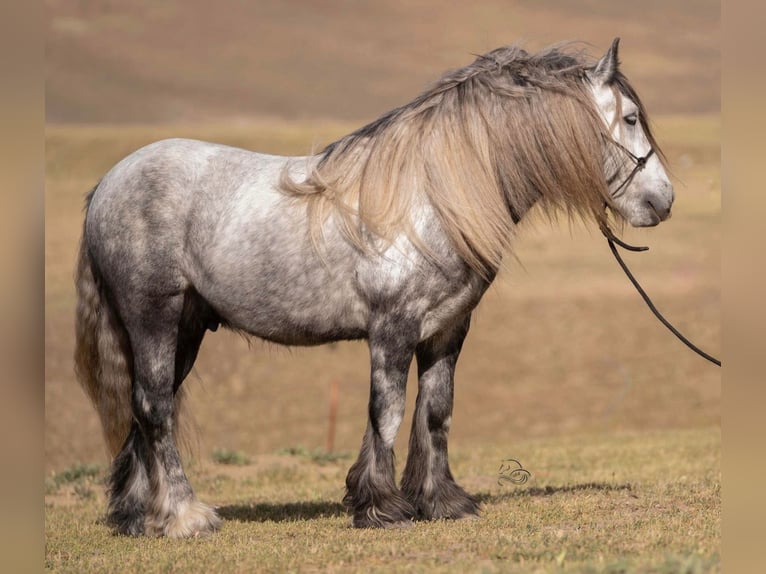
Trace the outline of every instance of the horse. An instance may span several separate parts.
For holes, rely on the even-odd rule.
[[[479,514],[479,502],[454,480],[448,460],[455,368],[474,310],[498,272],[519,223],[532,208],[606,225],[654,226],[669,217],[674,197],[664,157],[650,130],[646,110],[618,63],[618,37],[599,60],[568,43],[531,53],[515,45],[497,48],[446,74],[417,98],[327,146],[318,154],[298,158],[274,156],[202,141],[171,139],[149,144],[118,162],[88,194],[75,279],[77,291],[75,368],[79,380],[98,412],[112,460],[108,482],[107,522],[116,534],[185,537],[211,533],[221,526],[216,511],[196,498],[183,469],[177,444],[184,380],[192,368],[205,333],[221,326],[282,345],[315,345],[342,340],[368,340],[371,370],[368,420],[358,457],[347,473],[344,500],[354,527],[399,527],[421,520],[470,518]],[[418,389],[407,458],[399,486],[395,477],[393,443],[404,414],[407,375],[413,356],[417,363]]]

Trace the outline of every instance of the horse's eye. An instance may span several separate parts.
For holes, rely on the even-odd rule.
[[[623,118],[625,122],[629,125],[634,126],[637,122],[638,118],[637,114],[633,113],[628,115]]]

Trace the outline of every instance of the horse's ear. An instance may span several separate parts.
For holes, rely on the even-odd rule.
[[[609,49],[590,72],[591,79],[595,82],[604,84],[610,82],[618,68],[619,64],[618,55],[618,50],[620,38],[616,37],[613,41]]]

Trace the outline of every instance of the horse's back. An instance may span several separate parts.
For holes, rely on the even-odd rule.
[[[189,257],[189,249],[209,242],[218,224],[232,209],[236,210],[236,199],[245,187],[272,202],[277,194],[273,184],[287,159],[217,144],[188,139],[167,139],[145,146],[120,161],[104,177],[91,197],[86,220],[86,242],[101,269],[116,280],[160,281],[163,289],[174,288],[182,289],[185,278],[184,268]],[[119,277],[121,270],[130,268],[133,272],[131,277]]]
[[[157,215],[157,211],[164,208],[173,210],[176,220],[180,209],[189,208],[192,202],[201,199],[207,201],[206,207],[215,207],[217,198],[222,203],[229,201],[226,196],[234,192],[245,183],[255,185],[264,180],[274,182],[289,158],[258,153],[225,145],[188,139],[174,138],[159,141],[148,145],[134,152],[115,165],[100,182],[91,206],[91,210],[98,210],[100,204],[106,210],[120,209],[122,213],[142,211],[146,215]]]

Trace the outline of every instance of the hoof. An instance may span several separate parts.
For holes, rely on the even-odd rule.
[[[220,528],[221,520],[211,507],[195,500],[189,500],[179,504],[174,515],[168,516],[163,519],[148,518],[145,525],[146,534],[154,536],[164,536],[170,538],[186,538],[203,536],[213,533]]]
[[[372,508],[368,510],[368,514],[360,515],[355,515],[352,522],[353,528],[371,528],[394,529],[405,529],[413,526],[413,522],[412,518],[403,517],[399,518],[394,518],[390,517],[382,518]]]
[[[106,524],[112,527],[112,531],[115,535],[124,536],[140,536],[144,534],[144,527],[145,519],[143,514],[132,514],[122,511],[111,511],[106,519]]]
[[[478,519],[480,510],[478,501],[455,483],[446,483],[437,493],[429,497],[413,497],[412,502],[416,512],[416,519],[421,520],[447,520]]]
[[[414,515],[414,510],[407,501],[402,498],[387,506],[387,508],[371,506],[354,511],[352,525],[356,528],[380,528],[391,529],[412,527]]]

